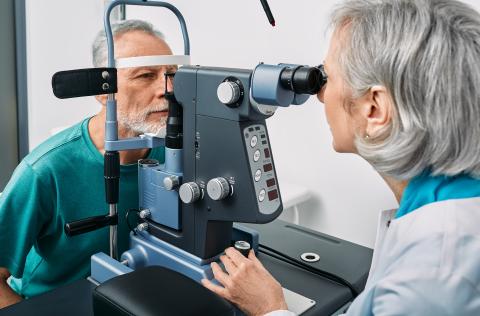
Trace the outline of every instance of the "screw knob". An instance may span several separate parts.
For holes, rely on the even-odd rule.
[[[220,101],[221,102],[226,105],[230,105],[236,103],[239,99],[241,90],[238,84],[234,82],[230,81],[224,81],[218,86],[217,91],[217,96]]]
[[[216,200],[216,201],[221,200],[225,198],[230,194],[231,190],[230,185],[226,179],[221,177],[216,177],[218,178],[211,179],[207,184],[207,193],[211,199]]]
[[[194,182],[189,182],[181,185],[179,191],[180,198],[184,204],[190,204],[198,200],[199,200],[201,192],[198,184]]]
[[[170,191],[176,188],[179,184],[179,180],[178,176],[169,176],[164,178],[163,183],[166,190]]]

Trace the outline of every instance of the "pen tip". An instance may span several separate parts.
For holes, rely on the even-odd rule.
[[[271,22],[272,27],[276,26],[275,25],[275,21]]]

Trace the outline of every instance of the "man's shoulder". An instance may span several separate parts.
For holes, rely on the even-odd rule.
[[[24,162],[33,167],[37,167],[43,163],[47,162],[51,162],[51,160],[60,156],[69,155],[78,149],[80,143],[83,142],[83,136],[82,126],[88,118],[52,136],[43,142],[34,149],[24,158]]]

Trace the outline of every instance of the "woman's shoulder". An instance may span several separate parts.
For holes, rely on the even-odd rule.
[[[417,271],[408,269],[404,271],[400,270],[378,281],[371,290],[371,309],[374,315],[480,315],[480,292],[478,288],[478,283],[474,284],[461,273],[454,271],[450,273],[439,273],[434,266],[429,270],[418,269]]]
[[[480,198],[469,198],[444,201],[427,205],[392,222],[385,238],[385,244],[381,250],[381,269],[376,272],[382,275],[376,280],[400,280],[407,276],[411,279],[420,279],[439,280],[444,278],[443,283],[448,284],[446,278],[450,278],[450,281],[456,278],[460,281],[480,285],[480,274],[477,273],[480,266],[480,216]]]
[[[452,237],[470,235],[480,237],[480,206],[480,196],[474,198],[454,199],[436,202],[425,205],[410,213],[392,221],[389,230],[389,234],[393,235],[398,240],[402,240],[416,242],[425,238],[437,237],[447,235]]]

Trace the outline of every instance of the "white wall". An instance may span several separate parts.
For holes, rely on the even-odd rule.
[[[50,0],[46,1],[26,0],[27,35],[28,92],[29,110],[29,142],[31,150],[50,136],[50,130],[54,128],[72,125],[88,115],[92,114],[99,110],[99,105],[92,97],[60,100],[53,95],[51,84],[52,75],[56,72],[63,70],[92,67],[90,55],[90,46],[96,33],[103,26],[103,2],[96,0],[84,0],[80,1],[66,0]]]
[[[279,180],[303,185],[313,193],[313,199],[301,206],[301,224],[320,231],[368,246],[373,246],[377,214],[379,210],[398,207],[394,197],[381,179],[367,163],[353,155],[334,153],[331,144],[331,135],[324,116],[323,105],[312,97],[306,105],[279,110],[267,121]],[[283,62],[316,65],[322,62],[328,45],[328,38],[325,31],[329,13],[338,0],[313,1],[309,0],[286,1],[270,0],[270,6],[278,24],[274,29],[269,24],[258,0],[244,1],[210,0],[195,1],[189,0],[169,1],[178,7],[185,17],[190,34],[192,62],[196,64],[227,67],[253,68],[258,62],[275,63]],[[92,97],[59,101],[52,94],[50,84],[52,74],[56,71],[90,66],[90,46],[96,32],[102,25],[103,0],[27,0],[29,83],[29,128],[31,149],[46,138],[52,128],[72,124],[97,111],[99,107]],[[164,33],[176,53],[183,53],[183,45],[177,21],[172,14],[164,9],[127,7],[127,18],[144,18],[154,23]],[[465,1],[480,9],[479,0]]]

